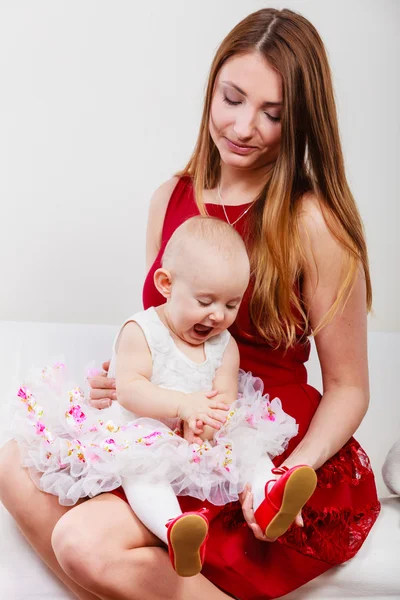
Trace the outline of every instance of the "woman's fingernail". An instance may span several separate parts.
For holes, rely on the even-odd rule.
[[[113,394],[112,392],[112,399],[115,400],[117,399],[117,395],[115,391]]]

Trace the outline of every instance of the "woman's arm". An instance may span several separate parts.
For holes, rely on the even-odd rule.
[[[317,470],[344,445],[357,429],[365,414],[368,407],[369,397],[367,354],[367,328],[366,289],[364,275],[360,268],[351,294],[344,308],[338,312],[333,321],[316,335],[315,340],[321,367],[323,380],[323,395],[318,408],[303,439],[284,463],[288,468],[301,464],[307,464]],[[311,326],[315,328],[334,303],[343,275],[342,269],[344,254],[342,247],[332,235],[327,227],[315,198],[308,198],[303,202],[304,213],[302,219],[302,233],[306,256],[306,271],[301,292],[310,309]],[[273,541],[266,538],[254,517],[252,494],[247,487],[241,498],[243,513],[256,538],[265,541]],[[302,525],[302,518],[300,514],[296,517],[296,525]]]
[[[162,231],[166,212],[171,195],[178,181],[178,177],[173,177],[158,188],[153,195],[150,202],[148,214],[146,241],[146,264],[147,272],[151,268],[156,258],[161,246]]]
[[[236,341],[231,337],[223,356],[222,363],[216,372],[212,388],[218,392],[218,400],[229,406],[237,399],[238,389],[238,381],[239,363],[240,359],[238,347]],[[215,430],[208,426],[205,426],[202,433],[198,436],[203,440],[211,440],[215,433]]]
[[[323,397],[305,436],[291,455],[284,463],[288,466],[303,463],[308,464],[317,470],[344,445],[357,429],[367,411],[369,400],[369,389],[367,351],[367,325],[366,290],[364,274],[360,266],[352,292],[346,304],[336,315],[332,322],[321,330],[315,337],[315,341],[322,372],[323,386]],[[310,324],[314,329],[328,311],[335,299],[343,276],[344,251],[327,227],[316,199],[311,197],[304,201],[302,223],[302,231],[307,261],[303,290],[304,299],[310,308]]]

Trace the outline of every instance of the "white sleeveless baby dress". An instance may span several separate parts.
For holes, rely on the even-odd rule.
[[[80,498],[94,496],[121,486],[122,478],[142,477],[150,481],[168,481],[177,495],[188,495],[220,505],[235,501],[249,479],[257,461],[263,455],[268,454],[271,458],[283,452],[291,438],[297,434],[297,426],[294,420],[283,411],[279,399],[269,400],[268,395],[263,395],[263,385],[261,380],[241,371],[239,375],[239,397],[228,413],[226,422],[210,442],[190,445],[181,435],[180,419],[152,419],[135,415],[114,402],[111,408],[99,411],[88,404],[81,388],[69,383],[64,363],[57,363],[51,367],[47,367],[26,381],[19,389],[16,396],[12,433],[20,444],[23,465],[28,467],[32,478],[41,490],[57,495],[61,504],[72,505]],[[154,307],[131,316],[124,324],[133,321],[140,326],[146,338],[152,357],[152,373],[151,382],[160,387],[185,393],[212,390],[214,378],[230,339],[230,333],[225,331],[204,343],[205,361],[199,364],[192,361],[176,345],[167,327],[163,324]],[[114,344],[109,376],[115,377],[116,356],[119,333]]]

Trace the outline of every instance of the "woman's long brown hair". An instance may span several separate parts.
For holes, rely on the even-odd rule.
[[[348,300],[361,262],[365,274],[367,295],[367,309],[371,307],[372,295],[366,244],[361,219],[346,179],[330,70],[324,45],[317,31],[307,19],[289,10],[263,9],[248,16],[231,31],[219,47],[211,67],[199,135],[192,157],[180,175],[192,177],[196,200],[201,214],[206,212],[202,196],[204,189],[213,189],[218,183],[220,176],[220,157],[209,131],[210,110],[216,79],[223,64],[233,56],[257,51],[281,74],[283,83],[283,108],[281,122],[281,142],[279,156],[250,217],[248,243],[254,284],[250,306],[251,318],[259,334],[273,345],[289,347],[297,341],[299,329],[308,331],[308,308],[302,300],[299,290],[306,265],[299,224],[302,198],[307,192],[314,192],[317,197],[327,226],[343,248],[346,259],[343,269],[343,277],[333,305],[314,330],[314,334],[331,321]]]

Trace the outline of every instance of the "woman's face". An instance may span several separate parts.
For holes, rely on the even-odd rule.
[[[256,53],[233,56],[221,68],[217,77],[210,110],[210,134],[219,151],[223,163],[236,168],[249,169],[262,167],[274,161],[278,156],[281,136],[282,82],[280,74],[272,68],[260,54]]]

